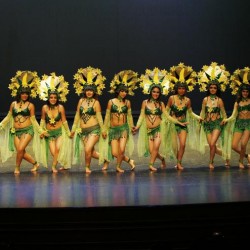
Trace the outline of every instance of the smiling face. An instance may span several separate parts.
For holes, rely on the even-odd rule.
[[[49,104],[54,106],[55,105],[58,103],[58,98],[57,94],[50,94],[49,97]]]
[[[87,98],[93,98],[94,94],[94,93],[93,89],[87,89],[85,92],[86,99]]]
[[[158,87],[154,87],[153,89],[152,87],[151,93],[151,97],[155,100],[156,100],[160,97],[161,93],[160,89]]]

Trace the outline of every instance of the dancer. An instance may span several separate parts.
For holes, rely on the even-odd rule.
[[[169,82],[166,70],[162,70],[155,68],[152,70],[147,69],[145,73],[141,75],[140,79],[141,79],[140,87],[143,89],[143,93],[149,95],[148,99],[147,99],[142,102],[140,115],[136,125],[133,130],[135,133],[139,128],[138,145],[138,157],[145,157],[150,156],[149,165],[149,171],[157,171],[157,168],[153,166],[157,158],[161,161],[161,167],[164,168],[166,167],[165,157],[159,153],[162,139],[162,135],[165,129],[166,125],[163,115],[165,111],[165,106],[162,100],[161,101],[162,94],[167,95],[168,93]]]
[[[38,145],[39,134],[46,133],[39,126],[35,116],[35,108],[34,104],[30,102],[30,97],[35,98],[37,95],[37,90],[39,83],[39,77],[37,76],[37,72],[27,71],[17,71],[15,76],[11,79],[11,83],[9,84],[9,88],[13,97],[16,97],[16,101],[12,102],[7,116],[3,120],[0,124],[0,128],[1,132],[0,135],[1,147],[0,145],[2,162],[4,162],[11,157],[14,152],[16,152],[16,164],[14,172],[16,174],[20,174],[20,170],[21,164],[23,159],[32,164],[33,168],[30,170],[35,172],[39,165],[38,161],[33,158],[26,150],[26,149],[34,136],[33,145],[33,150],[35,154],[37,153],[36,146]],[[38,138],[36,141],[35,138]]]
[[[108,152],[103,153],[110,161],[114,156],[116,159],[116,171],[121,173],[125,172],[121,167],[122,160],[126,162],[130,165],[130,169],[133,170],[135,169],[135,163],[133,159],[129,158],[132,154],[134,149],[134,143],[132,134],[132,130],[134,126],[131,108],[131,102],[127,99],[127,95],[134,95],[134,91],[137,87],[136,85],[139,80],[137,76],[137,73],[131,70],[124,70],[115,75],[111,83],[110,88],[111,88],[110,93],[115,93],[115,98],[113,98],[108,101],[105,118],[104,125],[104,130],[102,135],[105,140],[107,136],[109,138],[105,141],[108,141],[108,147],[102,147],[103,149],[108,148]],[[128,146],[129,157],[125,155],[126,146]],[[104,166],[103,170],[108,170]]]
[[[187,141],[189,145],[192,149],[197,149],[199,135],[197,130],[199,123],[202,119],[192,111],[191,99],[186,96],[187,92],[193,91],[196,83],[197,85],[197,75],[195,71],[189,66],[185,66],[182,62],[177,65],[170,68],[170,81],[173,85],[174,94],[169,97],[166,107],[166,113],[167,119],[171,122],[175,124],[174,127],[176,129],[170,129],[169,132],[171,136],[167,139],[168,141],[172,140],[173,149],[176,153],[177,165],[174,167],[178,170],[183,170],[182,160],[184,155]]]
[[[105,158],[101,163],[99,153],[95,150],[95,146],[98,142],[100,137],[101,132],[103,129],[103,120],[101,112],[101,106],[98,100],[98,96],[102,94],[102,91],[105,87],[104,82],[106,79],[102,74],[101,69],[90,67],[85,68],[80,68],[74,76],[75,81],[74,86],[77,94],[82,96],[78,102],[77,108],[73,125],[72,130],[72,135],[76,134],[74,138],[74,163],[80,163],[80,155],[83,150],[82,146],[84,147],[85,159],[85,169],[86,173],[91,173],[91,158],[99,159],[100,164],[104,162],[103,168],[107,168],[109,163]],[[79,142],[82,141],[83,145]]]
[[[225,65],[218,66],[216,62],[212,62],[210,66],[203,66],[202,71],[198,75],[198,81],[200,85],[200,92],[207,91],[206,96],[202,102],[201,116],[203,120],[200,138],[201,140],[200,144],[202,153],[206,152],[205,151],[205,140],[207,140],[210,149],[209,164],[209,169],[214,169],[214,160],[215,154],[222,156],[226,161],[225,166],[228,167],[229,165],[229,156],[226,137],[225,130],[223,130],[224,125],[223,119],[227,119],[227,115],[224,107],[224,103],[221,97],[221,91],[225,91],[227,86],[229,82],[229,72],[225,70]],[[219,146],[216,144],[220,144]]]
[[[250,85],[249,81],[250,77],[250,70],[248,66],[244,68],[235,70],[231,78],[231,82],[230,86],[233,95],[237,95],[233,111],[231,116],[225,120],[226,126],[227,135],[231,135],[229,131],[233,131],[232,140],[232,148],[235,152],[239,154],[239,169],[244,169],[245,168],[243,160],[246,158],[248,163],[247,162],[247,166],[250,167],[250,154],[246,154],[247,145],[249,140],[250,134]]]
[[[68,87],[68,82],[64,81],[64,76],[57,76],[54,72],[49,75],[43,75],[42,80],[39,87],[39,95],[40,99],[48,103],[42,106],[40,126],[42,127],[42,129],[47,131],[46,135],[42,134],[40,137],[45,139],[45,147],[41,148],[41,153],[39,158],[45,167],[48,167],[48,151],[50,151],[52,158],[52,164],[51,169],[52,173],[58,173],[57,164],[60,163],[61,165],[60,170],[67,169],[71,168],[71,135],[65,113],[65,107],[59,102],[65,102],[67,101],[66,97],[69,92]]]

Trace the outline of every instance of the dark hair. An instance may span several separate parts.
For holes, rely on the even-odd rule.
[[[250,86],[246,84],[242,84],[238,90],[238,92],[236,98],[236,102],[239,103],[242,99],[243,98],[242,93],[243,90],[247,90],[249,93],[248,94],[248,98],[250,94]]]
[[[152,93],[153,89],[157,88],[157,90],[158,88],[160,92],[159,96],[156,101],[160,102],[161,96],[162,96],[161,89],[159,86],[156,85],[154,86],[150,89],[150,94],[148,100],[150,100],[152,96]]]
[[[49,92],[48,96],[47,105],[50,106],[58,106],[59,104],[59,97],[58,92],[54,91],[50,91],[52,92]],[[57,100],[55,104],[53,105],[51,105],[49,99],[50,99],[50,95],[52,95],[52,94],[57,96]]]
[[[217,86],[217,90],[215,95],[218,97],[221,97],[221,92],[220,85],[218,81],[219,80],[211,80],[213,81],[209,81],[207,85],[207,89],[206,96],[209,96],[211,94],[209,89],[211,85],[213,85]]]
[[[119,94],[122,90],[126,91],[126,93],[128,93],[128,91],[127,87],[123,85],[125,87],[121,87],[115,90],[115,94],[114,92],[116,98],[118,98]],[[122,97],[123,101],[125,101],[127,96],[127,94],[123,99]]]
[[[87,88],[84,88],[84,90],[82,94],[83,99],[84,98],[87,98],[86,93],[87,90],[89,90],[93,91],[93,97],[96,101],[98,99],[98,95],[95,91],[94,88],[89,87],[85,87]]]
[[[19,102],[21,101],[21,94],[23,93],[27,93],[28,94],[28,98],[27,101],[29,101],[30,97],[30,93],[31,93],[29,88],[27,88],[21,87],[16,97],[16,101]]]
[[[174,94],[178,94],[178,88],[183,87],[184,87],[186,91],[188,90],[188,86],[186,82],[181,82],[179,81],[175,83],[174,88]]]
[[[123,90],[127,92],[128,94],[128,90],[127,86],[126,86],[123,84],[119,84],[116,89],[115,92],[117,95],[118,96],[121,90]]]

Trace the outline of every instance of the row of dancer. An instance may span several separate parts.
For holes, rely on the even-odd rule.
[[[116,157],[116,171],[123,172],[122,161],[128,162],[131,170],[135,170],[135,162],[130,157],[134,150],[133,134],[139,131],[138,142],[138,153],[139,157],[149,156],[149,170],[158,171],[154,164],[157,158],[161,160],[161,167],[166,167],[166,157],[175,157],[177,161],[176,170],[183,170],[182,159],[184,154],[187,140],[188,145],[204,154],[206,140],[210,149],[209,169],[214,169],[214,160],[215,154],[221,155],[226,161],[225,165],[229,168],[231,153],[231,148],[240,155],[239,160],[239,167],[244,168],[243,158],[246,158],[249,165],[250,159],[246,149],[249,138],[250,101],[249,96],[249,68],[235,71],[231,78],[223,66],[215,63],[203,67],[203,72],[198,75],[191,68],[181,63],[171,68],[170,75],[164,70],[155,69],[147,70],[139,79],[137,73],[131,70],[122,71],[115,75],[110,85],[110,92],[115,94],[115,98],[108,101],[104,122],[101,113],[101,106],[98,99],[105,87],[105,78],[99,69],[89,67],[79,69],[74,77],[75,81],[74,86],[77,94],[82,96],[79,100],[72,129],[70,130],[67,122],[64,107],[60,102],[65,102],[68,92],[68,84],[62,76],[56,76],[53,72],[50,76],[44,75],[41,81],[35,72],[25,71],[19,71],[9,86],[12,91],[12,96],[16,96],[17,100],[11,103],[9,113],[0,124],[1,158],[3,163],[16,151],[16,165],[14,173],[19,175],[22,159],[26,160],[33,165],[31,171],[38,171],[40,164],[48,168],[48,151],[53,156],[51,169],[54,174],[58,171],[57,166],[59,162],[62,170],[70,168],[72,164],[81,163],[84,155],[85,172],[91,173],[91,159],[96,157],[103,166],[101,170],[108,170],[109,162]],[[136,125],[134,125],[130,100],[127,99],[127,95],[132,95],[139,82],[144,94],[148,94],[148,98],[142,102],[141,112]],[[191,100],[185,95],[192,90],[198,79],[201,91],[208,91],[203,101],[200,115],[196,115],[192,110]],[[233,94],[237,94],[237,98],[232,115],[228,119],[220,93],[225,90],[230,81]],[[28,98],[38,95],[40,99],[48,102],[42,108],[40,125],[35,119],[35,108]],[[28,144],[33,139],[34,158],[25,150]],[[166,105],[161,99],[162,95],[167,95],[173,91]],[[98,142],[99,150],[94,149]],[[125,155],[126,147],[128,155]]]

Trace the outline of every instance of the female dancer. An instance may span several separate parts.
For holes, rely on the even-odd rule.
[[[235,152],[239,154],[239,169],[245,169],[243,161],[245,157],[248,161],[247,166],[250,167],[250,155],[246,153],[247,146],[250,136],[250,85],[249,81],[250,77],[250,70],[247,66],[243,69],[239,70],[239,69],[235,71],[231,78],[232,81],[229,88],[232,88],[232,93],[233,95],[237,94],[236,103],[235,101],[234,108],[232,114],[228,119],[224,120],[225,123],[229,123],[226,125],[226,129],[231,128],[230,131],[233,131],[232,144],[232,148]]]
[[[130,101],[126,98],[127,94],[134,95],[133,90],[137,88],[136,84],[139,80],[137,77],[137,73],[131,70],[124,70],[115,75],[111,83],[111,89],[110,93],[115,93],[115,98],[109,100],[107,106],[104,125],[104,130],[102,134],[105,140],[108,134],[108,152],[102,154],[107,156],[110,161],[114,156],[117,159],[116,164],[116,171],[122,173],[125,171],[120,167],[123,160],[130,164],[130,169],[134,171],[135,165],[134,161],[127,156],[125,154],[126,145],[128,145],[129,151],[129,156],[131,156],[134,148],[134,144],[132,136],[132,130],[134,126],[131,109],[131,105]],[[103,169],[104,170],[108,169],[105,166]],[[107,147],[103,146],[102,148],[104,149]]]
[[[28,153],[26,151],[27,146],[34,136],[35,135],[39,138],[38,133],[46,133],[39,126],[35,117],[35,108],[34,104],[29,101],[30,97],[36,98],[37,93],[37,89],[39,82],[39,78],[36,72],[26,71],[17,71],[16,76],[12,78],[8,88],[12,90],[12,96],[16,97],[16,101],[12,102],[7,116],[3,120],[0,124],[1,134],[1,151],[2,161],[5,162],[10,156],[11,158],[13,152],[16,151],[16,164],[14,172],[16,174],[20,174],[20,169],[21,163],[23,159],[27,161],[33,165],[31,171],[35,171],[39,166],[38,162]],[[35,145],[33,140],[33,148],[36,155],[37,151]]]
[[[146,70],[146,73],[141,76],[142,83],[140,85],[143,89],[143,94],[149,94],[149,98],[142,102],[140,115],[136,125],[133,130],[135,133],[139,128],[138,147],[138,153],[139,157],[146,157],[150,155],[149,166],[149,171],[158,171],[154,166],[156,158],[160,159],[162,168],[166,167],[165,158],[159,153],[162,139],[163,127],[165,124],[165,120],[163,116],[165,110],[165,106],[161,99],[161,94],[168,95],[168,84],[169,82],[166,77],[167,75],[165,70],[161,70],[155,67],[154,70]]]
[[[102,94],[102,91],[105,87],[104,82],[106,78],[101,74],[101,70],[97,68],[88,67],[86,68],[80,68],[74,76],[74,78],[76,81],[74,85],[77,95],[83,94],[83,96],[78,102],[77,108],[73,125],[72,130],[72,135],[76,134],[74,141],[74,162],[80,162],[80,152],[82,152],[82,144],[80,143],[81,139],[83,142],[85,157],[85,169],[86,173],[91,173],[90,164],[91,166],[91,158],[99,159],[100,164],[99,153],[95,150],[95,146],[99,140],[100,134],[103,127],[103,119],[101,113],[101,106],[97,96]],[[104,164],[103,168],[108,168],[108,161],[103,159]]]
[[[58,161],[61,165],[60,171],[61,170],[70,168],[71,164],[71,141],[70,137],[71,135],[65,113],[65,110],[63,105],[58,102],[66,102],[66,97],[69,92],[68,87],[68,82],[65,81],[63,76],[58,76],[57,77],[55,73],[51,73],[51,76],[43,75],[43,79],[40,84],[39,91],[39,96],[43,101],[47,101],[47,104],[43,105],[41,113],[41,118],[40,125],[43,129],[47,131],[47,135],[41,135],[40,137],[45,139],[45,145],[44,149],[47,151],[41,150],[46,156],[44,161],[41,160],[46,168],[48,164],[48,149],[53,157],[52,161],[52,165],[51,169],[52,173],[58,173],[57,167]]]
[[[177,164],[175,167],[178,170],[183,170],[182,160],[185,150],[187,138],[190,147],[195,149],[195,145],[197,147],[198,138],[197,127],[201,121],[201,117],[192,112],[191,101],[186,95],[187,91],[192,91],[196,82],[196,72],[193,71],[192,67],[186,66],[182,63],[177,66],[171,67],[170,72],[170,80],[174,85],[174,94],[169,97],[166,107],[166,113],[167,119],[175,124],[175,131],[170,132],[172,140],[174,151],[176,152]],[[173,133],[177,133],[176,134],[175,138],[178,138],[178,142],[173,137]]]
[[[221,91],[225,91],[227,85],[229,81],[229,73],[225,69],[224,65],[219,66],[214,62],[209,66],[204,66],[202,71],[199,74],[199,83],[201,84],[200,91],[203,91],[207,89],[207,93],[205,97],[202,102],[202,108],[200,116],[202,117],[203,121],[203,125],[201,131],[201,142],[200,144],[201,148],[201,152],[204,152],[205,139],[209,143],[210,152],[209,169],[214,169],[214,160],[215,154],[222,156],[226,161],[225,166],[228,167],[229,165],[229,156],[227,150],[227,140],[225,140],[225,134],[223,128],[223,119],[227,118],[226,112],[224,107],[224,103],[221,97]],[[221,143],[220,148],[216,145],[220,136],[221,136]],[[203,138],[205,134],[206,139]]]

